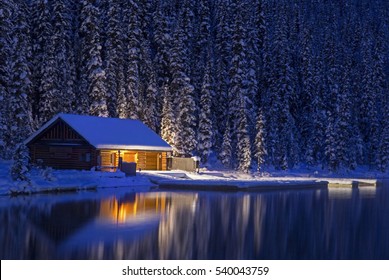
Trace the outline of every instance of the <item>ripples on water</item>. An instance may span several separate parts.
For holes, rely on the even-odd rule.
[[[190,193],[167,192],[107,194],[95,193],[72,195],[17,197],[11,199],[5,198],[0,199],[0,259],[7,259],[389,259],[389,186],[383,186],[378,188],[348,189],[344,188],[319,190],[289,191],[258,193]]]

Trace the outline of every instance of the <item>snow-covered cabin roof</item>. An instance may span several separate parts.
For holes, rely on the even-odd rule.
[[[32,135],[23,142],[27,144],[31,141],[38,135],[52,124],[58,119],[62,120],[70,126],[88,142],[97,149],[111,149],[142,150],[165,151],[172,151],[172,147],[153,131],[139,120],[112,118],[98,117],[81,115],[67,114],[62,113],[55,116]]]

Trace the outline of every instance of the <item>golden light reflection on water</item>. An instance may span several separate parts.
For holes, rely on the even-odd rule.
[[[195,207],[195,203],[197,199],[197,195],[192,195],[178,194],[174,195],[165,193],[139,193],[127,198],[110,197],[101,201],[98,217],[99,218],[109,222],[120,224],[125,224],[133,221],[142,219],[146,220],[151,217],[160,216],[171,209],[178,206],[191,208]]]
[[[359,193],[360,197],[365,198],[375,198],[377,190],[377,188],[375,187],[360,187],[359,189]]]
[[[351,187],[332,187],[334,188],[329,188],[328,191],[329,199],[351,199],[352,197],[352,193],[353,191]]]

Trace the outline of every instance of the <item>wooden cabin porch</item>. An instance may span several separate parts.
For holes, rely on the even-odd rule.
[[[124,162],[135,162],[137,165],[137,169],[146,170],[154,170],[167,171],[167,152],[142,151],[122,150],[97,150],[97,158],[98,168],[103,171],[109,171],[113,172],[116,171],[119,165],[119,158],[121,157]]]

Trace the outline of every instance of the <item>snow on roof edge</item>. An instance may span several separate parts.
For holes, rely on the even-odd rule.
[[[170,147],[152,146],[131,145],[96,145],[96,149],[104,149],[123,150],[140,150],[159,151],[168,151],[166,152],[173,151],[174,150]]]

